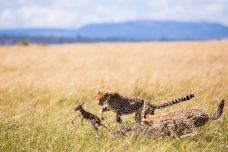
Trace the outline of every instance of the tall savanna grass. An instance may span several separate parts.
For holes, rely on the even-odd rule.
[[[228,99],[228,41],[220,41],[218,42],[181,42],[159,43],[107,43],[64,45],[48,46],[42,45],[30,45],[26,47],[20,46],[8,46],[0,47],[0,151],[214,151],[218,152],[223,151],[228,151],[228,128],[227,105],[221,119],[210,122],[199,130],[198,135],[192,138],[178,139],[171,138],[157,139],[149,139],[135,136],[117,137],[108,136],[106,130],[101,129],[99,138],[96,138],[95,133],[88,124],[80,125],[80,119],[78,119],[76,125],[72,126],[70,120],[75,116],[74,107],[77,103],[85,102],[85,109],[97,115],[100,108],[97,104],[96,97],[97,90],[104,90],[117,91],[124,95],[140,97],[148,100],[152,103],[157,103],[194,92],[195,98],[187,102],[181,103],[162,110],[157,110],[155,114],[162,114],[173,111],[183,109],[198,108],[210,113],[216,110],[218,102],[223,98]],[[110,127],[113,132],[119,128],[115,121],[115,115],[111,112],[106,112],[104,124]],[[133,115],[123,116],[124,123],[134,123]]]

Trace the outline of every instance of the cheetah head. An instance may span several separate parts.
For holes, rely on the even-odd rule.
[[[107,92],[99,91],[97,95],[97,100],[99,101],[98,104],[102,106],[103,104],[104,106],[105,101],[108,101],[115,98],[119,97],[119,94],[117,93]]]
[[[103,104],[104,106],[104,103],[107,99],[108,101],[109,95],[109,94],[105,92],[101,91],[99,91],[97,95],[97,100],[99,101],[98,104],[102,106]]]

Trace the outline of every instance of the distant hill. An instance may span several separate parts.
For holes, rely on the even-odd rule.
[[[220,24],[207,22],[187,22],[165,21],[142,21],[134,21],[118,23],[111,23],[93,24],[87,25],[81,28],[77,29],[14,29],[0,30],[0,44],[14,44],[24,40],[28,41],[32,43],[65,43],[86,42],[109,41],[166,41],[189,40],[203,40],[228,39],[228,27]]]

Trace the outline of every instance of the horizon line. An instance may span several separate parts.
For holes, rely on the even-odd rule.
[[[95,22],[87,23],[81,26],[77,27],[62,27],[48,26],[44,27],[40,26],[34,27],[17,27],[1,28],[0,26],[0,30],[18,30],[41,29],[46,30],[50,29],[55,30],[77,30],[84,27],[91,25],[111,24],[131,23],[132,22],[168,22],[185,23],[201,23],[216,24],[221,25],[228,28],[228,25],[227,25],[223,23],[213,21],[199,20],[188,21],[182,20],[167,20],[149,19],[137,19],[133,20],[117,21],[113,21]]]

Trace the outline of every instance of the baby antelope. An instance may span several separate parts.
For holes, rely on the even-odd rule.
[[[83,126],[83,121],[84,119],[90,122],[90,123],[92,127],[96,132],[96,137],[98,134],[98,128],[99,126],[103,126],[104,128],[108,130],[108,128],[104,125],[102,124],[100,119],[95,115],[91,113],[84,110],[83,106],[84,102],[82,104],[78,105],[75,109],[75,111],[80,111],[80,114],[75,117],[71,122],[73,123],[71,124],[74,124],[74,120],[76,120],[74,119],[81,115],[81,123]]]

